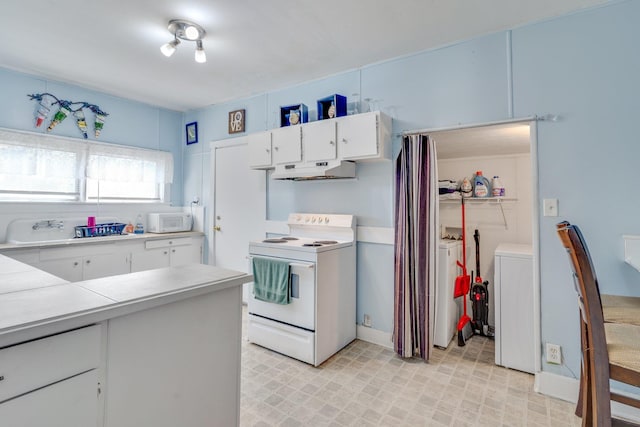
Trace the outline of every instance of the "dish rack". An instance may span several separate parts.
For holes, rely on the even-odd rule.
[[[75,237],[78,238],[92,237],[103,236],[118,235],[122,234],[126,224],[122,223],[106,223],[102,224],[97,224],[94,226],[75,226]]]

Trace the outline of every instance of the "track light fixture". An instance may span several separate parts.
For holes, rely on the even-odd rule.
[[[203,48],[202,40],[206,33],[202,27],[195,23],[185,20],[170,20],[168,26],[169,32],[173,34],[174,38],[175,39],[161,46],[160,50],[165,56],[170,57],[175,51],[181,40],[192,41],[196,41],[195,61],[199,63],[206,63],[206,55]]]

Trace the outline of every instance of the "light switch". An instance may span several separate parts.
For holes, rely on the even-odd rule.
[[[558,215],[558,199],[544,199],[543,202],[544,216],[548,216],[557,217]]]

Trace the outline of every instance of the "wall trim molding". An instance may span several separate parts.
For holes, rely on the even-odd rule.
[[[391,333],[378,330],[368,327],[363,326],[358,324],[356,327],[356,339],[357,339],[384,347],[393,350],[393,345]]]
[[[534,391],[539,393],[570,402],[576,403],[579,389],[579,382],[577,379],[547,372],[538,372],[535,374]],[[613,416],[636,423],[640,423],[640,410],[629,406],[620,404],[617,402],[612,402],[611,407]],[[612,388],[612,390],[619,394],[628,395],[635,398],[640,398],[637,395]]]

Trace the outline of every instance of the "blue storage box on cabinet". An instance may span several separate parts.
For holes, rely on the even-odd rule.
[[[344,116],[347,114],[347,101],[346,97],[338,94],[333,95],[322,99],[317,100],[317,120],[320,120]]]
[[[308,122],[308,108],[304,103],[295,105],[280,107],[281,127],[300,124]]]

